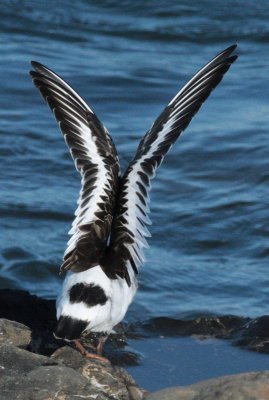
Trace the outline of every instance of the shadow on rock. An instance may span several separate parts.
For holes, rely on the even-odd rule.
[[[24,325],[29,328],[29,338],[22,343],[25,345],[20,347],[41,355],[50,356],[56,350],[66,345],[65,341],[56,340],[53,335],[53,331],[56,324],[55,307],[55,301],[43,299],[22,290],[2,289],[0,292],[0,317],[8,320],[15,321]],[[128,365],[139,365],[139,355],[129,351],[125,351],[124,348],[126,345],[126,336],[121,324],[119,328],[119,333],[111,335],[107,342],[104,355],[110,359],[113,364],[121,366]],[[96,344],[97,336],[90,333],[83,336],[83,344],[91,351]],[[24,328],[17,336],[16,340],[22,335],[26,335]],[[1,329],[10,329],[2,324]],[[11,329],[19,329],[17,325]],[[16,345],[21,346],[16,342]]]
[[[195,335],[202,338],[212,337],[222,339],[230,340],[232,344],[250,350],[269,354],[269,316],[263,316],[256,319],[252,319],[244,317],[230,316],[211,316],[205,315],[187,320],[182,320],[163,317],[151,319],[147,321],[126,325],[121,323],[117,328],[117,333],[110,336],[105,348],[105,354],[115,365],[139,365],[139,355],[135,353],[125,350],[128,338],[135,339],[141,339],[146,337],[169,336],[188,336]],[[55,301],[43,299],[20,290],[2,289],[0,292],[0,318],[4,318],[22,323],[31,329],[31,340],[28,346],[30,351],[43,355],[50,355],[57,349],[65,345],[65,342],[54,339],[52,332],[56,323],[55,310]],[[96,335],[92,334],[83,335],[83,341],[86,347],[92,348],[96,343]]]

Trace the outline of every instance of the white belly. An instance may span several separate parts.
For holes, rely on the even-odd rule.
[[[87,328],[84,330],[89,330],[93,332],[105,332],[110,333],[114,326],[118,324],[124,317],[130,304],[133,299],[137,289],[137,280],[131,268],[129,271],[132,283],[130,287],[126,283],[125,279],[120,278],[114,279],[109,279],[103,271],[101,267],[97,266],[86,271],[78,273],[68,272],[63,283],[62,291],[57,300],[57,320],[62,316],[67,316],[87,322]],[[83,283],[88,285],[92,284],[100,286],[103,290],[108,299],[104,305],[98,304],[90,307],[86,304],[82,302],[71,303],[70,301],[69,294],[71,287],[79,283]]]

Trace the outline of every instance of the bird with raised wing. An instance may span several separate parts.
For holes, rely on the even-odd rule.
[[[74,220],[70,232],[71,237],[67,245],[60,271],[66,273],[61,292],[57,300],[57,325],[55,331],[55,337],[74,342],[78,349],[87,357],[100,358],[106,338],[124,317],[130,304],[133,300],[138,287],[137,276],[140,267],[144,261],[143,249],[147,247],[146,237],[150,236],[147,227],[150,223],[148,201],[151,180],[164,157],[212,91],[219,83],[237,57],[233,53],[237,45],[233,45],[220,53],[201,69],[176,95],[165,108],[142,139],[135,155],[125,172],[121,176],[118,156],[113,141],[107,130],[84,100],[61,78],[57,74],[38,62],[32,62],[33,71],[30,72],[33,82],[53,112],[61,130],[76,166],[81,175],[81,188]],[[88,353],[79,340],[84,330],[101,334],[96,350],[96,354]]]

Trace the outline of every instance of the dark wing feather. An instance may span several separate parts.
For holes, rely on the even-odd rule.
[[[72,236],[69,241],[64,256],[64,261],[61,267],[61,271],[70,270],[77,272],[85,270],[99,264],[99,259],[105,248],[110,233],[115,203],[115,194],[118,186],[119,164],[115,147],[108,132],[93,112],[71,87],[57,75],[46,67],[36,62],[31,62],[34,70],[30,72],[34,83],[53,112],[69,148],[77,169],[80,173],[82,178],[82,186],[75,215],[76,217],[69,232]]]
[[[201,69],[177,94],[159,116],[139,144],[137,152],[122,178],[116,214],[113,221],[110,246],[107,253],[107,258],[102,261],[118,275],[126,279],[130,283],[129,273],[131,269],[137,274],[139,266],[144,262],[143,248],[147,246],[146,236],[150,236],[146,226],[151,223],[148,217],[149,210],[148,206],[150,182],[166,154],[181,133],[188,125],[193,117],[214,88],[219,84],[223,77],[237,57],[231,53],[237,48],[235,44],[223,51]]]

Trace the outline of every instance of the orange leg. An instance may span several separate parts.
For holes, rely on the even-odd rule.
[[[103,362],[110,363],[110,362],[107,358],[100,356],[102,355],[97,354],[89,353],[84,347],[79,340],[74,340],[75,345],[80,352],[81,354],[87,358],[96,359]]]
[[[102,336],[99,340],[97,347],[96,346],[96,351],[98,355],[102,355],[104,345],[108,337],[109,336]]]
[[[76,339],[78,340],[74,340],[74,343],[76,347],[80,352],[84,357],[87,353],[86,349],[84,347],[81,343],[80,340]]]

